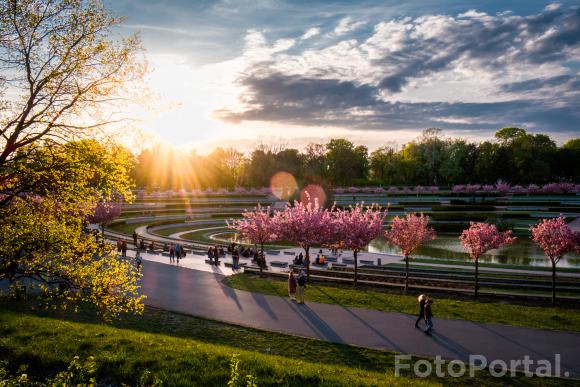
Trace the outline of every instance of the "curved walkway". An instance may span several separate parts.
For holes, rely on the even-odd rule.
[[[341,343],[397,352],[450,359],[468,360],[469,355],[483,355],[490,361],[497,359],[505,360],[509,366],[510,360],[523,360],[526,355],[535,360],[547,360],[554,364],[555,355],[560,353],[562,374],[580,378],[580,333],[553,331],[472,322],[460,320],[435,319],[435,332],[431,338],[414,328],[414,316],[331,304],[313,303],[298,305],[285,298],[237,290],[225,286],[221,281],[228,272],[216,273],[209,264],[199,270],[161,263],[159,257],[144,254],[143,277],[143,291],[147,295],[146,304],[168,310],[244,326]],[[189,266],[186,259],[181,266]]]

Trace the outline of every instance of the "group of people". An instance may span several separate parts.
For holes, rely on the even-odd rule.
[[[170,263],[176,262],[178,264],[180,259],[185,257],[186,255],[185,251],[183,247],[180,243],[171,243],[168,248],[169,248],[169,253]]]
[[[288,291],[290,299],[295,301],[299,304],[304,304],[304,294],[306,286],[306,282],[307,278],[305,271],[301,269],[299,272],[297,278],[294,274],[294,270],[290,270],[288,280]]]
[[[419,315],[415,323],[415,328],[419,328],[419,323],[423,320],[425,324],[425,329],[424,331],[426,335],[431,335],[431,331],[433,330],[433,326],[432,317],[433,317],[432,308],[433,300],[425,295],[421,294],[418,298],[420,309]]]
[[[122,257],[126,257],[127,255],[127,243],[118,239],[116,243],[118,255],[119,253],[121,256]]]
[[[221,256],[225,256],[225,252],[223,248],[224,247],[213,246],[212,248],[211,245],[208,249],[207,255],[209,260],[209,263],[215,265],[219,265],[219,259]]]

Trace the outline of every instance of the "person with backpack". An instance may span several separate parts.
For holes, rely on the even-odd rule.
[[[304,304],[304,295],[306,284],[306,274],[303,269],[300,272],[297,280],[297,284],[298,304]]]

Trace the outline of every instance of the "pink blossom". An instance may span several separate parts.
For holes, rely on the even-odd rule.
[[[426,188],[420,185],[417,185],[415,188],[415,192],[419,194],[420,193],[424,193],[428,190]]]
[[[337,194],[343,194],[345,193],[345,189],[341,187],[336,187],[338,188],[335,188],[334,192]]]
[[[407,214],[404,218],[396,217],[393,219],[389,230],[385,232],[384,236],[388,242],[400,248],[405,258],[405,292],[408,288],[409,264],[408,256],[420,246],[435,239],[435,233],[433,229],[428,226],[429,220],[422,212],[419,217],[413,214]]]
[[[235,188],[235,193],[238,194],[246,194],[249,192],[243,187],[238,186],[238,187]]]
[[[564,254],[579,248],[577,241],[580,236],[580,232],[575,232],[566,224],[563,216],[553,219],[543,219],[538,225],[529,227],[532,234],[532,238],[544,252],[552,262],[557,263]]]
[[[389,187],[389,188],[387,192],[390,194],[395,194],[399,192],[399,191],[398,187],[394,186],[393,186]]]
[[[428,190],[432,193],[434,194],[438,192],[439,192],[439,187],[437,186],[430,186],[429,188],[428,186]]]
[[[383,187],[379,187],[374,190],[375,195],[376,194],[383,194],[387,192]]]
[[[496,184],[496,190],[501,193],[504,194],[509,192],[510,190],[510,185],[507,183],[501,180],[498,180]]]
[[[477,193],[477,192],[481,187],[481,185],[477,184],[468,184],[467,186],[466,184],[465,191],[468,193],[473,194]]]
[[[373,193],[374,189],[375,188],[369,187],[365,187],[361,190],[365,193]]]
[[[527,189],[528,192],[531,193],[536,193],[540,192],[540,187],[538,185],[534,184],[530,184]]]
[[[552,303],[556,304],[556,266],[563,255],[571,251],[580,252],[580,232],[575,232],[566,224],[563,216],[553,219],[544,219],[535,226],[531,226],[530,230],[532,234],[532,238],[544,252],[547,257],[551,260],[552,266]]]
[[[219,188],[221,189],[217,190],[216,194],[221,195],[226,195],[230,192],[225,188]]]
[[[203,191],[202,193],[206,195],[210,195],[214,194],[214,191],[212,189],[208,187],[208,188]]]
[[[248,240],[252,243],[261,245],[261,257],[263,257],[265,262],[265,258],[263,250],[263,245],[277,239],[275,219],[274,218],[270,207],[262,208],[260,205],[252,211],[247,211],[242,213],[243,219],[234,220],[232,224],[228,224],[229,227],[235,229],[238,234],[243,238]],[[262,270],[263,265],[260,265],[260,272]]]
[[[477,223],[471,222],[470,228],[463,231],[459,238],[461,243],[465,250],[467,250],[470,256],[475,262],[475,279],[474,294],[477,299],[479,289],[478,278],[478,266],[479,258],[485,253],[490,250],[495,249],[508,244],[512,244],[516,240],[511,231],[499,232],[496,225],[484,223]]]
[[[360,190],[358,188],[354,187],[352,187],[352,186],[348,188],[348,192],[351,193],[356,193]]]
[[[328,240],[333,244],[337,244],[345,248],[353,251],[355,262],[355,269],[354,284],[357,285],[358,269],[358,252],[364,248],[383,231],[383,224],[386,213],[380,210],[380,208],[373,206],[365,208],[361,205],[357,205],[346,210],[339,210],[334,213],[334,217]]]
[[[452,191],[455,193],[463,193],[465,190],[465,185],[455,185],[452,187]]]
[[[482,188],[484,192],[488,193],[493,192],[494,188],[494,186],[492,185],[486,184],[488,185],[483,185]]]
[[[121,213],[121,204],[117,202],[107,201],[98,202],[95,207],[94,213],[89,218],[89,222],[102,225],[107,225],[118,217]]]
[[[516,193],[525,193],[525,188],[520,185],[516,185],[512,187],[511,188],[511,192]]]

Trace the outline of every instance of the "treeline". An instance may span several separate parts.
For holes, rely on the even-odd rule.
[[[500,179],[513,184],[546,183],[552,181],[580,181],[580,138],[572,139],[560,147],[546,134],[531,134],[520,128],[504,128],[496,132],[494,139],[478,143],[445,137],[439,129],[426,129],[419,138],[406,144],[400,149],[388,146],[380,148],[370,153],[365,146],[358,146],[346,139],[333,139],[325,144],[310,144],[302,151],[291,148],[278,148],[261,145],[247,155],[233,148],[217,148],[208,156],[201,156],[194,152],[185,154],[159,146],[153,149],[144,150],[138,157],[133,176],[139,188],[156,189],[180,189],[211,188],[244,186],[259,187],[268,186],[272,175],[279,171],[285,171],[293,174],[299,184],[316,183],[332,186],[425,185],[447,185],[473,183],[486,184],[494,183]]]

